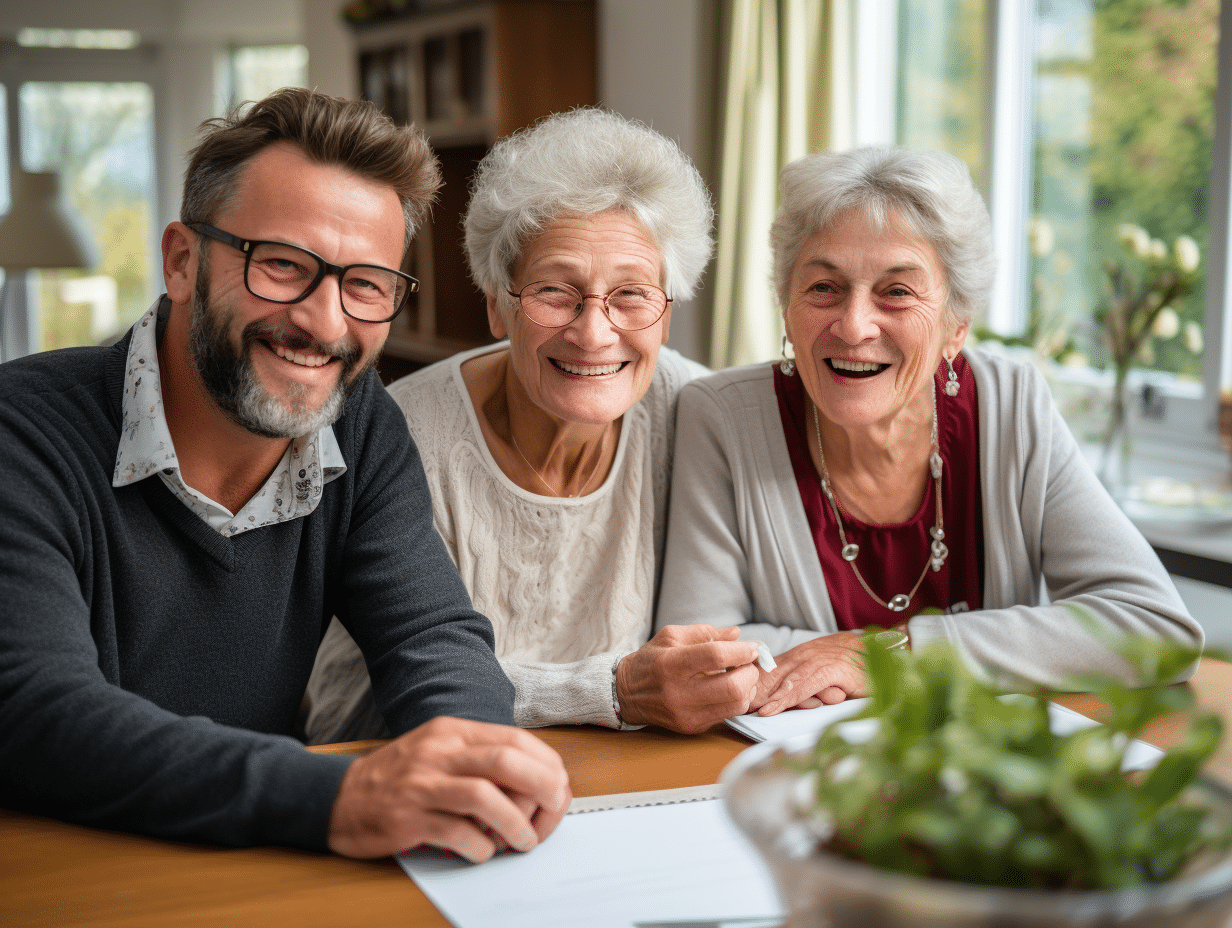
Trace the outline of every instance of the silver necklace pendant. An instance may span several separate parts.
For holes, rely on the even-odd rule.
[[[930,439],[931,451],[928,461],[928,471],[935,484],[935,523],[929,530],[932,539],[928,558],[911,592],[897,594],[885,603],[868,585],[855,562],[859,552],[859,545],[847,541],[839,506],[832,487],[822,444],[817,405],[811,406],[821,489],[833,515],[842,544],[841,557],[850,564],[857,580],[872,599],[892,612],[901,613],[907,609],[931,568],[934,572],[939,571],[948,557],[948,548],[943,542],[945,535],[943,524],[942,477],[944,470],[944,461],[940,454],[937,433],[936,389],[934,385],[932,426]]]

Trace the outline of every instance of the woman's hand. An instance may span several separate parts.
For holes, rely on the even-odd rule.
[[[802,643],[776,656],[777,669],[768,673],[763,673],[750,709],[763,716],[775,715],[789,708],[812,708],[822,704],[835,704],[850,698],[867,696],[869,692],[864,662],[863,634],[857,632],[838,632]]]
[[[652,724],[685,733],[697,733],[731,716],[747,713],[757,688],[760,671],[754,662],[758,652],[756,641],[739,641],[739,627],[718,628],[708,625],[666,626],[638,650],[620,659],[616,673],[617,698],[622,721],[631,724]]]

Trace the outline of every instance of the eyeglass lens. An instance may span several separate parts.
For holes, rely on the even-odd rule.
[[[320,273],[321,263],[314,255],[294,246],[276,243],[259,243],[252,249],[247,266],[247,286],[254,295],[273,301],[286,303],[295,302],[305,296]],[[406,296],[408,285],[406,280],[388,269],[377,266],[355,265],[345,269],[340,286],[342,304],[347,313],[359,319],[382,321],[396,314]]]
[[[606,312],[613,325],[626,330],[636,330],[649,327],[664,314],[668,302],[664,291],[650,284],[624,284],[612,290],[605,297]],[[581,313],[583,302],[583,294],[570,285],[555,281],[540,281],[527,285],[519,294],[522,307],[531,320],[548,327],[566,326]]]

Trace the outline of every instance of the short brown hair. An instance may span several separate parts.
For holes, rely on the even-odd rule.
[[[405,228],[404,250],[427,214],[442,182],[438,162],[421,131],[412,125],[398,126],[370,102],[344,99],[301,88],[284,88],[249,106],[236,107],[225,117],[208,120],[201,125],[201,142],[190,152],[181,207],[181,222],[211,224],[229,205],[236,192],[238,177],[249,159],[278,141],[292,143],[312,161],[341,166],[364,178],[393,188],[402,206]]]

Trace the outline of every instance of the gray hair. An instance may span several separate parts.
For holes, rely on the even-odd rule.
[[[581,108],[549,117],[498,142],[482,159],[472,182],[470,200],[464,220],[466,252],[472,278],[487,296],[497,296],[510,288],[511,270],[529,242],[560,216],[569,213],[591,215],[610,210],[625,211],[643,226],[659,250],[664,265],[664,280],[660,282],[671,298],[691,297],[711,254],[713,211],[709,194],[696,168],[676,143],[641,123],[599,108]]]
[[[781,308],[787,308],[791,275],[804,243],[848,210],[859,210],[879,228],[898,218],[935,246],[947,279],[947,309],[955,323],[971,322],[987,302],[996,270],[989,214],[963,160],[945,153],[875,145],[841,153],[819,153],[800,158],[785,166],[780,177],[780,207],[771,228],[774,284]]]

